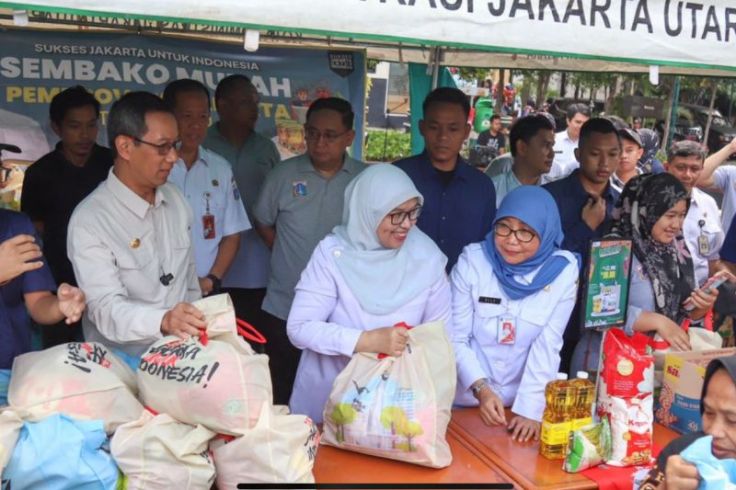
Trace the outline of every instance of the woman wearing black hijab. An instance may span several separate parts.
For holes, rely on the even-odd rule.
[[[712,455],[719,459],[736,458],[736,355],[714,359],[710,362],[705,373],[700,406],[703,430],[702,432],[686,434],[670,442],[658,457],[656,466],[652,469],[644,483],[639,489],[644,490],[696,490],[700,482],[700,476],[696,467],[682,458],[679,454],[699,438],[705,436],[713,436],[713,441],[711,447]]]

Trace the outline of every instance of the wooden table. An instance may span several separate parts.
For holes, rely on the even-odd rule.
[[[442,469],[435,469],[352,452],[325,445],[319,446],[313,471],[317,483],[504,483],[511,482],[511,478],[486,461],[486,459],[474,454],[473,448],[453,434],[448,433],[447,437],[453,456],[452,465]]]
[[[474,450],[475,454],[485,460],[489,466],[495,467],[501,474],[508,475],[519,488],[567,490],[588,489],[597,489],[597,483],[581,474],[572,474],[562,471],[562,461],[551,461],[539,455],[539,442],[521,443],[514,442],[503,427],[488,427],[481,420],[477,408],[454,409],[448,433],[463,441]],[[662,448],[671,440],[679,436],[679,434],[656,423],[654,433],[654,443]],[[507,410],[507,419],[510,419],[510,414]]]

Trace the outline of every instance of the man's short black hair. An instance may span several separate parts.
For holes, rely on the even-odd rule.
[[[588,105],[581,103],[573,103],[568,106],[566,110],[566,116],[568,120],[572,120],[576,114],[581,114],[586,117],[590,117],[591,113],[590,114],[590,109]]]
[[[155,112],[173,113],[163,100],[150,92],[137,91],[127,93],[112,105],[108,117],[107,125],[108,141],[113,153],[113,157],[118,157],[115,143],[116,136],[125,135],[141,139],[148,131],[145,119],[147,114]]]
[[[689,140],[683,140],[672,143],[667,153],[668,158],[668,162],[670,162],[676,157],[686,157],[697,156],[702,162],[708,154],[703,146],[703,145],[695,141]]]
[[[583,124],[581,128],[578,146],[579,148],[583,147],[585,143],[592,133],[607,134],[614,134],[618,141],[620,148],[621,144],[621,137],[613,122],[606,118],[591,118]]]
[[[422,106],[423,112],[426,116],[429,107],[435,103],[447,103],[460,105],[467,119],[470,112],[470,104],[466,95],[460,90],[456,88],[446,87],[439,87],[430,92],[425,99]]]
[[[247,76],[240,74],[233,74],[222,79],[218,84],[215,90],[215,100],[216,102],[222,98],[227,96],[242,85],[255,90],[255,88],[251,80]]]
[[[100,104],[94,96],[81,85],[77,85],[66,89],[54,96],[50,104],[49,112],[51,121],[57,125],[61,124],[68,111],[78,108],[92,105],[98,118],[100,113]]]
[[[541,130],[551,130],[553,133],[555,128],[546,116],[539,114],[535,114],[519,118],[511,127],[509,137],[511,153],[514,158],[517,152],[516,143],[520,140],[527,143]]]
[[[170,109],[175,110],[177,94],[189,92],[200,92],[206,95],[208,109],[210,105],[210,95],[208,90],[204,84],[196,80],[190,79],[179,79],[168,84],[165,89],[163,95],[163,101],[168,105]]]
[[[339,113],[341,116],[342,122],[345,129],[349,130],[353,129],[354,115],[350,102],[344,99],[336,97],[328,97],[326,98],[319,98],[312,102],[307,112],[306,119],[308,122],[312,113],[322,110],[332,110]]]
[[[490,117],[490,121],[493,122],[495,120],[501,120],[501,116],[498,114],[494,114]]]

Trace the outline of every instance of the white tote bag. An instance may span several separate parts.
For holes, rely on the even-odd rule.
[[[167,413],[179,421],[194,425],[200,424],[218,433],[238,435],[252,427],[258,422],[263,401],[272,402],[272,388],[267,356],[255,353],[247,342],[238,336],[235,316],[232,303],[227,293],[202,299],[193,304],[205,314],[207,325],[206,336],[184,340],[172,336],[168,336],[153,344],[142,356],[137,373],[139,389],[144,404],[159,413]]]
[[[55,413],[62,413],[74,418],[89,420],[104,420],[106,433],[112,433],[119,425],[139,418],[143,408],[135,396],[135,376],[128,366],[114,355],[102,344],[90,342],[74,342],[60,345],[41,351],[26,353],[15,358],[13,365],[8,395],[9,406],[24,413],[24,420],[37,421]]]
[[[434,322],[409,329],[409,341],[403,354],[398,357],[384,357],[374,354],[356,353],[335,381],[324,411],[324,424],[322,442],[348,450],[437,468],[448,466],[453,460],[446,437],[456,385],[456,370],[454,354],[442,322]]]
[[[238,483],[315,483],[312,471],[319,441],[319,433],[316,426],[309,417],[302,415],[290,415],[285,407],[271,407],[264,403],[259,420],[255,426],[237,438],[215,438],[210,444],[217,473],[217,483],[219,490],[235,490]]]
[[[193,426],[181,423],[166,414],[154,415],[146,409],[138,420],[120,426],[111,439],[111,452],[120,469],[127,478],[126,490],[209,490],[215,479],[215,470],[208,448],[208,443],[215,434],[202,426]]]

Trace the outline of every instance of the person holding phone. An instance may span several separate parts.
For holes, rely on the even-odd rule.
[[[717,288],[696,288],[693,262],[682,235],[683,224],[690,202],[685,187],[672,175],[665,173],[656,175],[646,174],[631,179],[625,187],[614,211],[614,220],[610,236],[633,239],[633,251],[627,320],[623,328],[632,335],[634,331],[660,335],[674,350],[683,351],[690,350],[689,336],[681,326],[686,317],[692,321],[691,325],[697,325],[713,305],[718,295]],[[597,371],[602,333],[588,329],[576,347],[572,362],[572,370]]]

